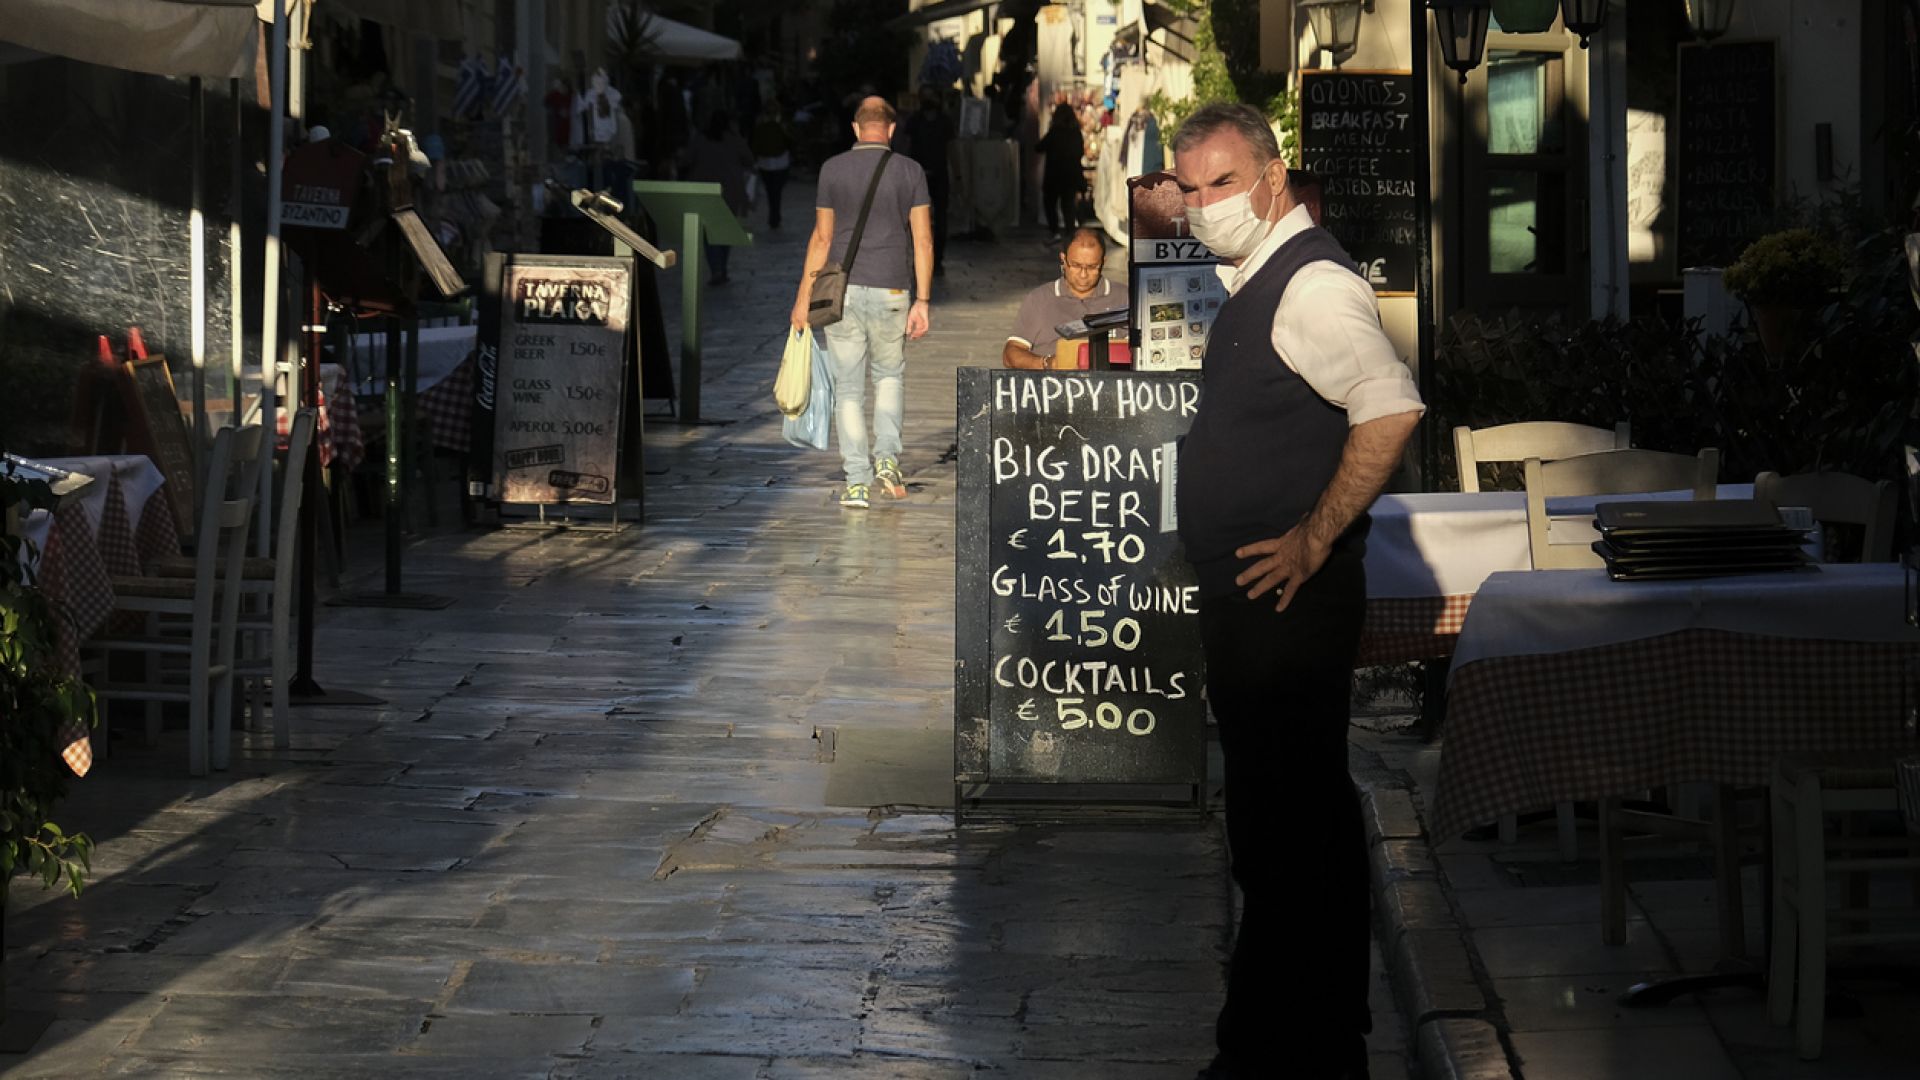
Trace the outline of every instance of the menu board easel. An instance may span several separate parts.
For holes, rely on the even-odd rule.
[[[1727,266],[1761,233],[1774,206],[1779,174],[1776,47],[1772,40],[1691,44],[1680,45],[1675,148],[1677,192],[1676,243],[1679,267]]]
[[[128,437],[130,448],[151,458],[165,478],[164,488],[179,536],[192,536],[197,526],[194,517],[197,484],[194,453],[191,438],[165,357],[156,354],[152,358],[126,361],[123,368],[127,376],[121,387],[125,396],[125,410],[130,419]]]
[[[959,504],[957,508],[955,746],[956,812],[999,800],[1064,802],[1069,785],[1088,802],[1168,802],[1200,808],[1207,765],[1197,587],[1173,526],[1174,443],[1187,431],[1200,398],[1200,380],[1187,372],[1145,377],[1131,373],[963,369],[958,372]]]
[[[1382,296],[1413,296],[1418,273],[1419,232],[1415,180],[1425,160],[1418,141],[1422,128],[1413,122],[1413,111],[1424,98],[1415,95],[1410,71],[1308,70],[1300,73],[1301,165],[1319,180],[1320,221],[1354,259],[1356,271]]]
[[[638,440],[637,421],[623,406],[632,358],[630,339],[632,260],[619,256],[511,255],[500,262],[496,299],[486,307],[499,312],[481,354],[493,358],[492,372],[481,375],[481,393],[490,395],[491,493],[502,504],[535,505],[543,522],[549,506],[609,506],[618,528],[622,456],[629,440]]]

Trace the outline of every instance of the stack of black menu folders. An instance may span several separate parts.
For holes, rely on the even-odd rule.
[[[1612,581],[1676,579],[1801,570],[1814,565],[1803,549],[1808,526],[1790,525],[1771,502],[1750,499],[1740,500],[1602,502],[1596,506],[1595,526],[1602,538],[1591,545],[1604,561]]]

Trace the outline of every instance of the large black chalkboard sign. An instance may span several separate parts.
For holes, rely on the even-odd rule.
[[[1757,237],[1774,205],[1778,176],[1775,44],[1771,41],[1680,46],[1676,152],[1677,182],[1677,253],[1680,267],[1728,265]]]
[[[1162,454],[1188,429],[1201,392],[1197,376],[964,369],[958,372],[959,488],[956,587],[956,783],[1192,785],[1197,795],[1206,770],[1202,667],[1193,574],[1162,511],[1163,486],[1172,483]]]
[[[1302,166],[1321,180],[1322,223],[1355,259],[1357,271],[1382,295],[1411,295],[1417,282],[1419,241],[1415,197],[1415,175],[1423,160],[1412,113],[1420,99],[1413,93],[1412,75],[1404,71],[1303,71],[1300,99]]]

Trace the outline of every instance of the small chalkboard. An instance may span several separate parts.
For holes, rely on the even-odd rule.
[[[197,487],[194,455],[190,433],[164,355],[127,362],[123,365],[126,377],[122,385],[127,414],[131,417],[128,440],[132,449],[149,457],[166,478],[164,486],[179,535],[192,536],[196,526],[193,520]]]
[[[1778,186],[1777,111],[1777,79],[1774,41],[1680,45],[1677,132],[1675,149],[1677,189],[1677,254],[1680,268],[1728,265],[1759,235],[1773,209]]]
[[[1164,502],[1172,483],[1171,448],[1190,426],[1201,388],[1197,375],[964,369],[958,372],[959,488],[956,588],[956,784],[1204,785],[1205,718],[1196,585]]]
[[[620,456],[628,342],[632,269],[630,258],[595,256],[509,256],[503,268],[499,296],[499,334],[492,380],[494,490],[500,502],[529,504],[614,503]]]
[[[1300,102],[1302,167],[1318,178],[1322,222],[1354,259],[1357,271],[1382,295],[1411,295],[1417,281],[1419,241],[1415,181],[1423,160],[1413,111],[1425,97],[1415,95],[1409,71],[1302,71]]]

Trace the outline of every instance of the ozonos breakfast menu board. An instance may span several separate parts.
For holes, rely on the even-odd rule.
[[[1172,489],[1177,441],[1189,428],[1201,395],[1198,375],[962,369],[958,374],[959,468],[956,577],[956,783],[1204,784],[1206,763],[1202,671],[1195,579],[1174,531]]]

